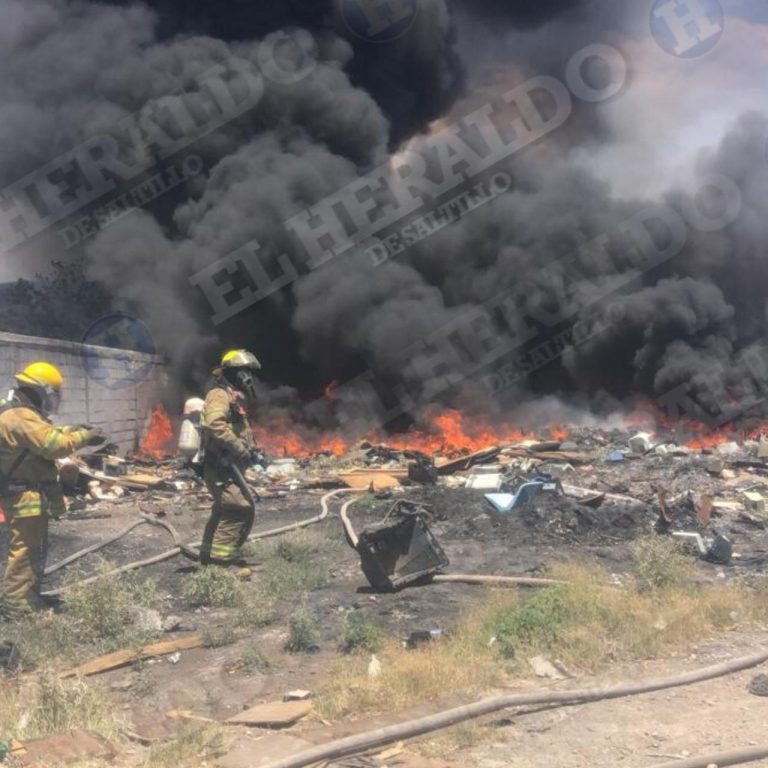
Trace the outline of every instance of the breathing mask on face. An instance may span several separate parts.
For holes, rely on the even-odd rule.
[[[256,379],[251,369],[247,368],[238,368],[234,369],[225,370],[224,374],[228,382],[236,389],[241,392],[247,397],[251,399],[256,399],[257,395]]]

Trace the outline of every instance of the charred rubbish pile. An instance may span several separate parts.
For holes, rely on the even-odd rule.
[[[683,549],[706,560],[738,570],[759,564],[768,516],[768,440],[759,433],[692,437],[686,430],[621,428],[550,428],[539,434],[504,431],[473,436],[453,430],[450,435],[403,434],[385,442],[364,441],[351,446],[329,436],[330,449],[299,446],[291,435],[280,447],[281,435],[273,435],[268,449],[245,476],[258,500],[256,535],[261,521],[284,513],[289,526],[324,493],[349,491],[372,504],[351,503],[356,523],[345,532],[349,544],[351,529],[383,524],[368,509],[378,505],[393,523],[409,516],[425,520],[450,552],[454,538],[488,542],[487,556],[491,574],[498,572],[497,556],[514,575],[517,557],[534,561],[536,547],[563,553],[615,544],[613,557],[622,560],[632,539],[651,532],[676,538]],[[144,515],[165,517],[171,507],[181,529],[194,538],[196,522],[188,513],[205,507],[209,496],[202,482],[199,461],[199,401],[188,401],[178,442],[166,413],[158,406],[141,450],[125,459],[110,454],[109,448],[62,463],[61,478],[72,498],[68,520],[108,517],[112,508],[138,506]],[[174,528],[172,534],[178,554],[195,558],[195,546]],[[435,557],[435,573],[446,566],[441,557]],[[452,568],[467,569],[453,558]],[[530,570],[531,562],[521,563],[521,571]]]

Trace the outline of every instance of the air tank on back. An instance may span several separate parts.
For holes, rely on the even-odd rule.
[[[201,398],[190,398],[185,402],[183,415],[183,419],[179,436],[178,447],[179,454],[194,463],[198,461],[201,447],[202,417],[204,402]]]

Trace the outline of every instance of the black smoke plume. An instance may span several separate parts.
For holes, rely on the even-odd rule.
[[[213,309],[189,279],[222,257],[258,240],[263,266],[279,275],[281,254],[306,265],[307,255],[286,228],[287,221],[410,148],[438,141],[451,123],[535,74],[563,77],[568,58],[585,44],[616,41],[624,21],[634,19],[624,38],[634,45],[641,38],[638,9],[602,0],[534,3],[457,0],[421,0],[412,28],[392,43],[373,43],[351,32],[332,0],[271,3],[158,0],[148,4],[67,0],[0,0],[5,25],[0,37],[0,179],[6,185],[140,111],[161,113],[169,92],[185,90],[184,101],[200,111],[206,106],[196,78],[233,57],[257,66],[263,38],[284,29],[309,31],[317,64],[303,77],[289,84],[267,79],[258,105],[187,147],[201,158],[203,170],[143,209],[121,218],[71,252],[84,258],[86,275],[111,294],[116,308],[135,313],[148,323],[189,391],[199,388],[221,347],[249,346],[265,363],[264,405],[329,427],[339,415],[312,404],[330,381],[341,381],[337,404],[361,403],[372,386],[382,397],[384,418],[415,418],[431,402],[500,415],[547,396],[597,410],[622,405],[638,395],[657,397],[720,365],[727,373],[722,396],[737,397],[754,372],[741,352],[762,338],[766,321],[768,196],[765,157],[768,122],[759,109],[737,119],[721,144],[699,158],[693,185],[673,184],[666,194],[622,197],[583,158],[624,140],[605,108],[581,102],[564,128],[494,167],[510,179],[509,191],[379,265],[361,245],[315,269],[304,268],[293,283],[220,324],[212,323]],[[689,226],[675,256],[643,269],[622,224],[643,210],[663,205],[680,214],[718,204],[695,184],[713,174],[728,178],[739,191],[739,212],[717,231]],[[499,356],[482,357],[480,327],[486,335],[520,341]],[[473,61],[484,41],[498,71],[480,82]],[[39,239],[28,244],[36,259],[58,257],[55,241]],[[607,234],[611,242],[602,250],[589,245]],[[659,249],[665,233],[649,227]],[[454,191],[456,195],[478,183],[474,178]],[[236,279],[235,293],[253,287]]]

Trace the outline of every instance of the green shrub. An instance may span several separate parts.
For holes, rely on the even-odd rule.
[[[289,621],[289,636],[284,648],[291,653],[308,652],[316,652],[319,648],[319,634],[317,622],[311,616],[301,613],[296,615]]]
[[[109,738],[116,736],[121,725],[107,697],[98,685],[81,679],[73,680],[63,680],[47,667],[24,679],[23,685],[9,681],[3,681],[3,695],[0,699],[0,731],[4,739],[33,739],[77,729],[93,731]]]
[[[227,733],[221,726],[212,724],[203,726],[189,725],[182,727],[176,739],[152,746],[143,765],[150,768],[196,768],[225,754],[229,746],[230,739]]]
[[[270,598],[257,588],[254,592],[248,593],[243,603],[238,609],[236,620],[240,627],[253,628],[259,628],[267,626],[275,621],[276,615],[274,600]]]
[[[220,625],[204,628],[201,633],[203,646],[207,648],[215,648],[230,645],[236,642],[239,638],[238,632],[234,623],[228,621]]]
[[[258,575],[257,588],[267,602],[288,598],[308,593],[327,585],[330,579],[327,570],[320,566],[307,561],[293,562],[276,558],[267,562],[263,572]]]
[[[357,651],[374,652],[380,648],[382,641],[382,634],[378,627],[363,614],[357,611],[353,611],[346,614],[344,621],[343,631],[340,646],[342,652],[349,653]]]
[[[548,648],[556,642],[560,633],[577,618],[571,588],[566,586],[553,586],[541,590],[525,601],[500,610],[492,618],[488,629],[495,638],[500,652],[504,657],[510,658],[515,656],[517,648],[523,646],[527,647]]]
[[[317,539],[311,535],[304,532],[296,532],[298,533],[288,534],[283,536],[278,539],[275,546],[275,555],[285,561],[294,563],[308,561],[312,554],[318,552],[318,546]]]
[[[237,607],[242,605],[244,601],[244,591],[243,584],[235,574],[224,568],[216,566],[210,566],[199,569],[186,581],[183,590],[183,597],[190,606],[197,607]]]
[[[681,552],[675,541],[669,537],[650,535],[636,540],[632,549],[633,571],[638,591],[647,592],[669,588],[678,588],[690,584],[693,576],[693,563],[690,557]]]
[[[158,609],[162,604],[156,581],[149,579],[140,579],[133,574],[104,575],[88,584],[79,583],[83,575],[77,570],[71,573],[64,586],[65,613],[57,614],[34,614],[21,622],[16,633],[24,660],[32,664],[38,664],[54,658],[62,658],[72,662],[99,653],[124,648],[138,648],[152,640],[158,633],[141,625],[137,620],[139,609]],[[105,563],[99,567],[104,573],[113,567]]]
[[[228,666],[231,669],[236,670],[252,676],[258,672],[264,672],[271,668],[272,665],[270,661],[257,646],[250,645],[244,649],[238,659]]]

